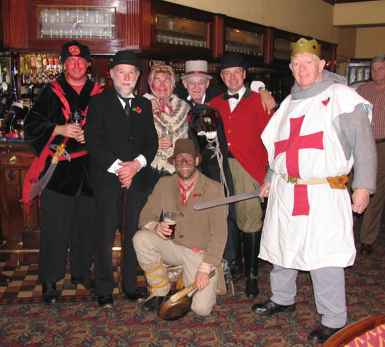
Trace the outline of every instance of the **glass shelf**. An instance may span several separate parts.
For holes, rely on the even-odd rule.
[[[155,18],[155,40],[157,43],[173,45],[195,47],[204,48],[208,48],[207,33],[208,35],[208,26],[207,22],[200,21],[184,18],[162,14],[157,14]]]
[[[42,39],[60,39],[64,38],[85,39],[108,40],[116,38],[116,15],[115,8],[111,7],[45,7],[40,9],[38,15],[39,21],[38,36]]]
[[[225,52],[231,52],[238,53],[255,56],[263,56],[263,33],[257,32],[253,32],[237,29],[238,28],[227,27],[225,30]]]
[[[275,59],[284,60],[290,60],[291,50],[291,45],[292,41],[287,39],[281,38],[275,38],[274,41],[273,52],[273,56]]]

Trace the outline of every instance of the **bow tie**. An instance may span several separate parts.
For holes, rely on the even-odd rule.
[[[239,99],[239,95],[238,93],[234,94],[230,94],[226,93],[224,95],[224,99],[227,100],[232,99],[230,98],[235,98],[237,100]]]

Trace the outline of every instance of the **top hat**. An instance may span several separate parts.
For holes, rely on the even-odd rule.
[[[208,65],[207,61],[203,60],[189,60],[185,62],[185,72],[181,77],[182,81],[192,76],[200,76],[204,77],[208,79],[212,79],[212,76],[208,74]]]
[[[82,44],[77,41],[73,40],[74,41],[69,41],[64,43],[61,50],[60,58],[62,63],[64,63],[66,59],[72,56],[75,57],[81,57],[88,61],[91,61],[91,55],[88,46]]]
[[[110,62],[110,68],[112,68],[117,65],[121,64],[132,65],[136,67],[137,69],[141,70],[141,64],[140,60],[137,55],[132,52],[128,50],[121,50],[116,53],[113,57]]]
[[[220,63],[220,69],[222,70],[227,68],[236,67],[240,67],[245,69],[247,68],[247,64],[243,56],[239,54],[233,53],[227,53],[221,58]]]

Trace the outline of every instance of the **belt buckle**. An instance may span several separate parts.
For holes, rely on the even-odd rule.
[[[287,180],[288,183],[297,184],[298,178],[293,176],[289,176],[288,175]]]

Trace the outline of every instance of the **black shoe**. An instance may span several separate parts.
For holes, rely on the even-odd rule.
[[[250,298],[255,298],[258,296],[259,292],[257,277],[255,278],[251,277],[253,276],[251,274],[250,276],[246,278],[246,287],[245,292],[247,297]]]
[[[158,312],[162,303],[164,302],[165,297],[161,296],[155,296],[150,299],[146,301],[142,304],[143,309],[148,312]]]
[[[255,313],[260,315],[271,316],[277,313],[282,312],[293,312],[295,309],[295,304],[289,305],[280,305],[275,303],[270,300],[268,300],[268,301],[262,304],[254,304],[252,307],[252,311]]]
[[[97,301],[100,307],[107,308],[112,308],[114,301],[112,296],[111,294],[109,295],[99,296],[97,297]]]
[[[373,246],[370,244],[363,244],[361,245],[360,254],[363,255],[371,255],[373,252]]]
[[[147,297],[148,295],[147,289],[142,287],[138,287],[134,292],[131,292],[125,291],[124,294],[127,300],[132,301],[136,301],[139,299],[143,299]]]
[[[55,303],[58,297],[58,294],[56,288],[56,283],[52,282],[47,282],[49,283],[43,283],[42,287],[43,289],[43,300],[46,304],[50,304]]]
[[[332,328],[321,325],[320,326],[314,329],[308,336],[308,340],[313,342],[314,343],[323,343],[331,336],[342,328]]]
[[[79,284],[80,284],[86,288],[86,289],[90,290],[94,288],[95,286],[95,284],[93,280],[89,278],[84,278],[86,279],[75,277],[71,277],[71,283],[76,286]]]
[[[236,281],[242,278],[243,274],[243,268],[241,260],[234,260],[230,262],[229,261],[229,265],[231,274],[233,280]]]

